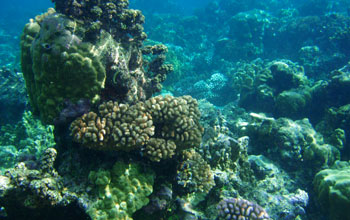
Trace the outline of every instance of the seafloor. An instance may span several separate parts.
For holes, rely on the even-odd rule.
[[[52,0],[51,8],[43,11],[10,5],[2,7],[0,19],[0,205],[0,220],[34,219],[159,220],[350,220],[350,199],[350,14],[349,1],[313,0],[308,1],[288,0],[241,1],[235,0],[194,1],[154,0]],[[14,16],[14,11],[23,17]]]

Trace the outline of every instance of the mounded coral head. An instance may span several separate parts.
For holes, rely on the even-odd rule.
[[[152,116],[155,126],[155,135],[164,139],[174,141],[177,147],[177,150],[181,150],[185,149],[199,146],[202,137],[203,129],[199,123],[200,114],[197,101],[190,96],[175,97],[167,95],[168,96],[157,96],[151,98],[145,102],[147,108]]]
[[[23,72],[30,101],[35,113],[40,114],[41,119],[46,123],[52,124],[54,119],[58,117],[63,108],[63,103],[66,99],[76,102],[83,98],[94,102],[100,91],[104,86],[106,75],[106,71],[99,57],[92,53],[93,44],[87,42],[83,42],[83,37],[81,34],[82,27],[77,23],[60,14],[51,12],[40,17],[39,22],[32,21],[25,26],[21,40],[21,61]]]
[[[149,142],[147,144],[144,150],[145,154],[150,160],[158,162],[163,159],[165,159],[172,158],[172,157],[175,153],[176,147],[175,143],[171,140],[166,141],[166,140],[159,138],[151,138]]]

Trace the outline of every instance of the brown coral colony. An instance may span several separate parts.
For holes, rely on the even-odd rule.
[[[202,128],[199,123],[200,114],[196,100],[188,96],[179,97],[165,96],[156,96],[144,102],[139,102],[131,106],[110,101],[99,105],[99,113],[90,112],[75,120],[71,125],[71,134],[76,142],[80,143],[87,147],[98,150],[119,150],[128,151],[138,149],[143,150],[145,155],[151,160],[159,162],[162,159],[167,159],[172,157],[177,151],[197,146],[201,143]]]

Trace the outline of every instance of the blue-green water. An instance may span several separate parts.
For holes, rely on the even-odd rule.
[[[350,1],[313,0],[309,1],[289,0],[277,1],[197,0],[99,0],[40,0],[34,1],[17,0],[0,2],[0,219],[160,219],[211,219],[337,220],[349,219],[350,197],[350,63]]]

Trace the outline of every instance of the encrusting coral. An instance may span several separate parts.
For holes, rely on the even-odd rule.
[[[134,105],[120,104],[111,101],[100,104],[98,113],[90,112],[75,120],[71,125],[71,134],[76,142],[80,143],[87,147],[99,150],[121,150],[128,151],[136,149],[140,149],[144,146],[145,155],[154,161],[159,161],[162,159],[170,158],[178,151],[194,147],[199,146],[201,140],[202,128],[199,123],[200,111],[199,113],[197,101],[189,96],[185,96],[176,98],[171,96],[156,96],[144,102],[139,102]]]

